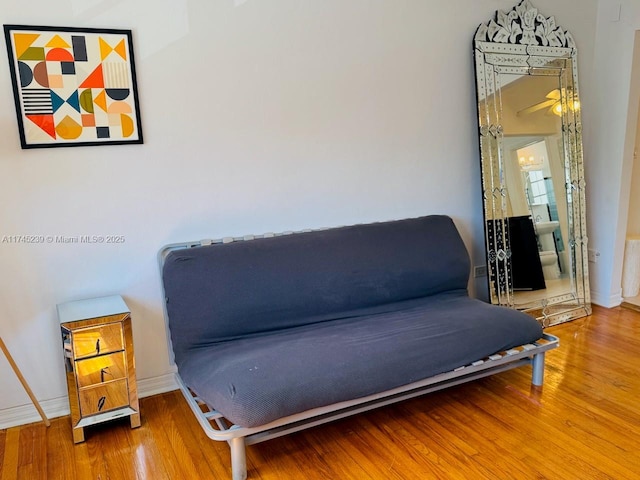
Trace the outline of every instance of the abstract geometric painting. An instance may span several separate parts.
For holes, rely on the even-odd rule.
[[[22,148],[143,143],[133,53],[131,30],[95,29],[10,25],[3,25],[6,39]]]

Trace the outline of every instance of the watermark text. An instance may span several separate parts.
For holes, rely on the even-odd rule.
[[[58,234],[54,235],[1,235],[0,240],[0,244],[123,244],[126,240],[124,235],[63,235]]]

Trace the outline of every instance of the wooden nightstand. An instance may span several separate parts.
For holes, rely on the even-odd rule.
[[[130,311],[120,295],[58,304],[57,309],[60,322],[74,442],[78,443],[84,441],[84,427],[121,417],[129,416],[132,429],[140,426],[140,417],[136,383],[134,354]]]

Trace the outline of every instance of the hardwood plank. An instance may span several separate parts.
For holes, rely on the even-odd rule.
[[[6,433],[2,464],[0,474],[0,480],[15,480],[17,479],[20,450],[20,432],[23,427],[14,427],[7,430]]]
[[[323,463],[324,469],[328,472],[333,472],[333,475],[325,474],[325,478],[381,478],[385,470],[385,465],[381,462],[373,461],[366,448],[362,444],[362,437],[357,435],[358,422],[344,420],[331,425],[330,428],[319,428],[311,430],[312,435],[311,446]],[[344,461],[345,457],[351,459],[348,463]],[[343,435],[337,436],[339,430]]]
[[[640,448],[640,377],[637,372],[640,361],[640,313],[620,308],[609,310],[595,307],[593,316],[552,327],[547,331],[560,337],[561,347],[547,354],[544,388],[530,386],[530,368],[517,369],[246,448],[250,480],[299,479],[389,480],[430,478],[437,479],[528,479],[573,480],[577,478],[628,480],[640,478],[637,465]],[[127,419],[86,428],[86,442],[73,445],[69,417],[54,419],[48,429],[40,423],[0,430],[0,480],[117,480],[230,479],[230,458],[227,443],[208,440],[179,391],[141,399],[142,427],[132,430]]]
[[[493,392],[486,391],[483,396],[492,397],[490,402],[484,399],[480,402],[472,401],[471,408],[475,408],[492,417],[498,421],[510,426],[511,430],[510,435],[520,437],[522,448],[528,448],[533,445],[540,458],[543,458],[545,451],[553,451],[558,462],[569,467],[572,472],[578,471],[583,472],[585,478],[627,478],[624,474],[617,477],[608,477],[599,467],[610,461],[598,451],[591,450],[588,456],[575,454],[583,451],[583,445],[574,437],[567,433],[566,425],[551,422],[537,423],[534,429],[532,418],[527,418],[519,407],[507,408],[503,405]],[[628,473],[623,469],[616,465],[608,465],[617,473],[621,472]]]
[[[435,468],[436,464],[419,457],[414,450],[408,451],[402,448],[398,444],[400,439],[392,431],[402,428],[402,424],[397,425],[383,421],[375,421],[375,423],[381,425],[382,429],[381,428],[357,430],[357,435],[361,436],[363,441],[363,447],[370,452],[372,461],[377,461],[379,450],[388,452],[387,456],[383,458],[381,463],[385,466],[386,471],[389,478],[403,479],[404,478],[423,478],[427,477],[435,471],[440,470]],[[360,422],[365,424],[370,422],[370,417],[363,417]],[[460,463],[460,467],[468,467],[466,463],[463,459]],[[373,435],[369,436],[364,435],[370,431]],[[481,474],[475,478],[482,478]]]
[[[370,472],[376,467],[382,471],[385,478],[394,479],[403,478],[398,476],[397,468],[400,457],[402,467],[406,472],[407,477],[414,478],[420,478],[421,465],[412,456],[403,456],[398,446],[398,439],[384,434],[379,427],[378,415],[364,415],[353,418],[352,438],[349,443],[354,445],[357,450],[363,453],[361,464]],[[353,446],[349,445],[351,454],[353,455]],[[355,478],[359,477],[359,472],[355,472]],[[380,415],[384,412],[376,412]],[[341,432],[337,431],[337,436]]]
[[[285,478],[302,478],[310,480],[320,480],[324,478],[337,478],[322,457],[316,454],[312,445],[312,441],[308,435],[296,433],[288,437],[282,438],[283,442],[278,441],[268,442],[247,447],[248,457],[251,467],[247,467],[249,479],[258,478],[265,480],[275,480]],[[310,464],[314,465],[313,469],[305,468]],[[255,454],[259,454],[257,460]],[[226,478],[230,478],[229,472]],[[346,479],[351,478],[346,475]]]
[[[481,453],[472,443],[473,437],[463,437],[448,429],[446,423],[441,420],[441,406],[444,396],[439,392],[433,402],[421,402],[417,400],[398,406],[407,412],[404,420],[397,420],[392,417],[391,425],[387,426],[389,435],[392,435],[395,428],[392,423],[397,421],[412,439],[410,444],[405,445],[408,451],[416,450],[429,462],[423,470],[424,475],[435,478],[486,478],[486,473],[483,467],[473,460]]]
[[[210,471],[212,476],[219,471],[230,475],[231,469],[231,464],[228,445],[224,442],[215,442],[208,438],[189,408],[185,409],[181,392],[175,391],[172,396],[167,396],[165,400],[168,408],[167,412],[171,417],[174,423],[180,426],[180,430],[184,432],[183,437],[187,443],[187,447],[193,462],[200,469],[204,471]]]
[[[3,464],[4,458],[4,454],[6,442],[7,430],[0,430],[0,468],[1,470]]]
[[[443,426],[443,434],[447,440],[452,442],[455,438],[459,439],[476,448],[476,452],[471,455],[467,455],[460,460],[477,469],[477,475],[483,478],[498,478],[523,477],[529,469],[521,463],[520,445],[522,432],[515,431],[508,425],[504,425],[496,422],[484,415],[477,413],[474,418],[469,415],[475,413],[473,408],[468,412],[455,396],[449,396],[440,406],[437,413],[438,422]],[[486,422],[487,428],[482,428],[482,421]],[[446,449],[448,445],[444,444],[442,448]]]
[[[526,410],[526,413],[551,424],[560,425],[574,437],[589,443],[596,442],[600,451],[610,455],[626,451],[630,451],[637,446],[637,439],[640,432],[639,427],[618,420],[619,418],[600,406],[590,404],[584,401],[576,402],[576,398],[557,392],[553,402],[546,401],[544,407],[540,405],[522,403],[520,395],[504,395],[504,399],[510,403],[506,407]],[[494,377],[486,380],[489,390],[498,391],[500,385],[503,385],[505,390],[511,385],[505,385],[503,378]],[[626,462],[622,459],[627,468],[633,468],[635,464]],[[615,429],[616,424],[620,427]]]
[[[156,401],[148,403],[145,410],[152,418],[147,420],[156,443],[161,454],[161,460],[170,478],[211,478],[212,473],[202,465],[196,466],[190,454],[190,449],[185,445],[185,441],[189,442],[191,437],[177,425],[167,411],[169,407],[166,396],[159,396]]]
[[[94,473],[96,468],[94,467],[95,461],[92,453],[96,450],[89,444],[85,442],[73,445],[74,455],[75,461],[74,465],[76,472],[76,476],[78,480],[87,479],[101,479],[107,477],[100,476],[100,472]]]
[[[104,456],[105,452],[101,448],[99,440],[96,437],[100,432],[105,431],[105,424],[97,425],[91,432],[87,434],[86,441],[76,446],[81,451],[84,458],[84,468],[88,468],[91,473],[88,478],[103,479],[109,479],[106,461]]]
[[[76,476],[76,472],[83,473],[78,467],[74,468],[69,468],[69,466],[76,466],[76,458],[75,454],[76,450],[71,442],[62,440],[71,438],[71,425],[68,417],[64,417],[51,420],[51,425],[46,433],[46,446],[47,470],[48,478],[60,480],[73,480],[87,478],[82,476]]]
[[[47,449],[46,447],[45,428],[44,424],[32,424],[21,428],[19,438],[20,446],[18,458],[18,470],[17,474],[18,478],[30,479],[31,478],[46,478],[46,471]]]
[[[109,478],[125,479],[130,480],[144,479],[144,477],[139,477],[137,473],[138,471],[137,458],[135,454],[135,446],[132,445],[129,434],[131,430],[130,423],[118,421],[115,425],[102,425],[109,427],[109,435],[96,435],[95,438],[99,441],[98,446],[104,453],[104,458]]]
[[[129,439],[135,455],[135,469],[138,478],[142,480],[146,479],[161,480],[171,480],[163,464],[161,452],[156,443],[153,434],[144,414],[145,410],[144,405],[141,405],[142,419],[141,427],[135,429],[127,428]],[[151,403],[154,399],[148,399]]]

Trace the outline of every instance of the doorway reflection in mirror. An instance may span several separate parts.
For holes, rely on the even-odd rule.
[[[571,290],[571,282],[569,274],[570,262],[566,246],[567,230],[567,207],[565,182],[561,181],[554,184],[553,170],[558,170],[562,176],[562,168],[552,169],[551,161],[562,162],[562,157],[559,153],[557,140],[551,138],[551,148],[547,148],[547,140],[538,140],[516,151],[522,184],[513,186],[524,193],[524,198],[515,192],[510,192],[509,198],[519,197],[526,205],[526,214],[530,216],[534,229],[545,286],[544,290],[531,291],[519,290],[514,291],[515,305],[527,304],[536,300],[561,294]],[[554,144],[556,151],[549,153]],[[555,194],[559,187],[559,195]]]

